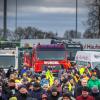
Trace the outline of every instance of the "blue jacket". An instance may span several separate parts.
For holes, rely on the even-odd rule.
[[[22,74],[26,73],[27,70],[26,69],[22,69],[21,71],[21,75],[24,75]]]

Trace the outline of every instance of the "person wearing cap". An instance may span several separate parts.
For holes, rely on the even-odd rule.
[[[57,91],[57,87],[53,87],[51,90],[51,93],[49,97],[49,100],[58,100],[58,99],[60,96],[59,92]]]
[[[87,86],[86,86],[82,88],[82,92],[81,95],[76,97],[76,100],[96,100],[91,96],[89,94],[89,90]]]
[[[100,92],[97,86],[94,86],[91,91],[91,95],[96,99],[94,100],[100,100]]]
[[[87,86],[88,86],[90,90],[91,88],[92,90],[93,86],[97,86],[100,90],[100,81],[96,76],[95,74],[92,74],[92,76],[88,82]]]

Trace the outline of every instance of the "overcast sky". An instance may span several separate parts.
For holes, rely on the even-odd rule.
[[[30,26],[38,28],[44,31],[49,31],[58,32],[59,36],[63,36],[65,30],[69,30],[71,29],[75,30],[75,23],[76,6],[75,4],[76,0],[17,0],[18,1],[17,4],[18,5],[17,10],[17,26],[25,27]],[[86,0],[78,0],[78,31],[82,32],[82,33],[84,32],[86,28],[83,24],[87,19],[87,15],[88,11],[86,5]],[[7,26],[9,29],[13,30],[15,29],[15,25],[16,7],[16,0],[11,0],[7,0],[7,16],[8,14],[7,21]],[[3,25],[3,1],[5,0],[0,0],[0,26],[2,29]]]

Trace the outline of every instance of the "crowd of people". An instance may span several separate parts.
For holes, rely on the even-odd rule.
[[[21,70],[15,70],[12,65],[9,70],[8,70],[6,74],[3,68],[0,69],[0,100],[100,100],[100,73],[95,69],[91,69],[91,67],[89,63],[88,66],[81,66],[81,67],[76,64],[74,64],[68,69],[67,70],[62,67],[59,71],[56,76],[52,73],[49,69],[40,73],[39,74],[34,72],[31,68],[27,68],[25,65]]]

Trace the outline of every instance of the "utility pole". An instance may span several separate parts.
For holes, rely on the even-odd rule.
[[[6,39],[7,38],[6,33],[7,35],[7,0],[4,0],[4,20],[3,25],[4,31],[3,38]]]
[[[17,0],[16,1],[16,12],[15,23],[15,29],[17,33]]]
[[[76,0],[76,39],[77,37],[77,31],[78,27],[77,29],[78,24],[77,26],[78,20],[78,0]]]

